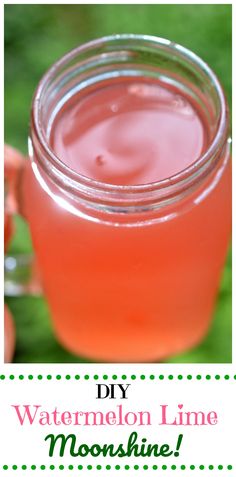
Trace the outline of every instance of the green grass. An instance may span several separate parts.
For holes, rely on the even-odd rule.
[[[97,37],[114,33],[143,33],[166,37],[191,49],[209,63],[220,79],[226,92],[229,103],[231,103],[231,5],[157,5],[109,5],[5,5],[5,140],[25,153],[27,152],[27,140],[30,106],[33,93],[41,76],[52,63],[69,50],[81,43]],[[79,362],[84,360],[74,357],[61,348],[54,339],[51,328],[47,306],[43,298],[24,297],[7,299],[15,319],[17,330],[17,345],[15,362]],[[208,336],[200,346],[172,360],[172,362],[231,362],[231,256],[229,256],[225,269],[213,322]],[[17,233],[11,245],[12,252],[26,252],[32,249],[27,227],[21,219],[17,217]]]

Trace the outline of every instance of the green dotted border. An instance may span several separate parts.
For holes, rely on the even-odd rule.
[[[234,380],[236,381],[236,375],[232,376],[228,375],[229,374],[221,375],[217,374],[213,376],[208,374],[204,375],[196,374],[198,375],[185,375],[179,374],[174,376],[173,374],[166,375],[162,374],[156,375],[143,375],[145,374],[137,375],[133,374],[129,376],[124,374],[119,376],[114,374],[110,376],[105,374],[100,376],[96,374],[92,375],[86,374],[81,376],[77,374],[73,375],[74,376],[67,374],[63,376],[60,374],[53,375],[49,374],[43,376],[42,374],[34,375],[15,375],[11,374],[7,376],[1,373],[0,378],[3,381],[7,379],[11,381],[18,379],[21,381],[26,380],[31,381],[36,380],[41,381],[45,379],[49,381],[54,379],[57,381],[64,380],[78,380],[82,379],[87,380],[106,380],[110,379],[115,380],[119,379],[126,380],[130,379],[134,381],[135,379],[146,380],[167,380],[171,381],[176,379],[177,381],[185,380],[189,381],[194,380],[198,381],[203,380],[209,381],[214,380],[218,381],[223,380],[227,381]],[[182,465],[177,466],[175,465],[164,465],[160,466],[156,465],[136,465],[132,466],[128,465],[120,466],[122,465],[105,465],[107,466],[98,465],[94,466],[90,465],[85,466],[81,465],[76,466],[72,465],[67,466],[61,465],[57,466],[53,465],[47,466],[43,465],[39,466],[33,465],[28,466],[26,465],[19,466],[15,465],[9,466],[4,464],[1,469],[6,470],[54,470],[81,470],[85,469],[90,470],[152,470],[227,470],[233,470],[233,466],[229,465],[225,466],[221,465],[188,465],[190,466]]]
[[[185,375],[181,374],[176,375],[170,374],[166,375],[162,374],[154,375],[155,374],[146,375],[142,374],[138,375],[128,375],[124,374],[119,376],[115,374],[109,376],[106,374],[98,376],[97,374],[93,375],[86,374],[84,375],[77,375],[79,374],[72,375],[68,374],[64,375],[59,374],[51,375],[53,374],[44,375],[40,374],[36,375],[28,374],[30,375],[22,375],[24,374],[17,375],[9,374],[11,375],[0,374],[0,380],[3,381],[9,379],[10,381],[17,380],[17,379],[21,381],[26,380],[31,381],[36,380],[40,381],[45,380],[49,381],[53,379],[57,381],[64,380],[78,380],[82,379],[87,380],[106,380],[110,379],[115,380],[121,379],[122,380],[126,380],[131,379],[132,381],[137,380],[152,380],[150,381],[158,380],[162,381],[165,380],[169,381],[176,380],[180,381],[183,380],[191,381],[194,380],[199,381],[204,380],[209,381],[211,380],[218,381],[222,380],[227,381],[233,380],[236,381],[236,375],[229,376],[229,374],[219,375],[220,374],[212,375],[208,374],[204,375],[199,374],[193,375],[189,374]]]
[[[63,376],[61,374],[51,375],[52,374],[44,375],[40,374],[36,375],[28,374],[30,375],[15,375],[11,374],[7,376],[1,373],[0,378],[1,382],[7,379],[11,381],[18,380],[22,381],[24,380],[31,381],[35,380],[40,381],[47,380],[49,381],[54,379],[59,381],[64,379],[68,381],[73,379],[77,381],[81,379],[88,380],[106,380],[110,379],[115,380],[119,379],[126,380],[130,379],[134,381],[138,379],[143,380],[158,380],[162,381],[166,379],[167,381],[178,380],[178,381],[185,380],[190,381],[195,380],[199,381],[204,380],[208,381],[213,380],[218,381],[223,380],[225,381],[236,380],[236,375],[232,376],[228,375],[229,374],[221,375],[217,374],[213,376],[208,374],[204,375],[199,374],[195,375],[185,375],[179,374],[174,376],[173,374],[166,375],[162,374],[156,375],[151,374],[147,375],[142,374],[138,375],[133,374],[129,376],[124,374],[119,376],[115,374],[109,376],[105,374],[100,376],[96,374],[92,375],[86,374],[81,376],[77,374],[73,375],[67,374]],[[164,465],[160,466],[156,465],[133,465],[135,466],[125,465],[124,466],[118,465],[110,466],[112,465],[98,465],[94,466],[90,465],[85,466],[81,465],[76,466],[72,465],[67,466],[61,465],[57,466],[53,465],[47,466],[43,465],[39,466],[33,465],[23,465],[19,466],[15,465],[9,466],[3,464],[2,469],[6,471],[9,470],[61,470],[81,470],[85,469],[90,470],[152,470],[227,470],[233,470],[233,466],[229,465],[225,466],[221,465],[188,465],[190,466],[182,465],[177,466],[175,465]]]
[[[62,465],[54,466],[56,465],[51,465],[47,466],[43,465],[38,466],[34,465],[23,465],[19,466],[15,465],[10,466],[6,465],[2,465],[2,469],[6,471],[9,470],[86,470],[148,470],[226,470],[230,471],[234,469],[232,465],[179,465],[141,465],[103,465],[70,465],[66,466]]]

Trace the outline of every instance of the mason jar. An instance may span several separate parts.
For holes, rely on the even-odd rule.
[[[40,81],[33,100],[29,144],[30,165],[25,174],[25,206],[36,256],[42,278],[43,288],[48,304],[55,333],[60,343],[73,353],[98,361],[121,362],[142,362],[159,361],[197,345],[205,336],[211,323],[222,271],[225,261],[231,233],[231,173],[227,105],[222,88],[216,76],[206,63],[186,48],[167,40],[151,36],[130,34],[105,37],[88,43],[73,50],[53,65]],[[96,180],[71,168],[55,152],[50,143],[50,135],[56,116],[76,97],[76,101],[100,90],[103,86],[124,81],[162,84],[162,88],[172,87],[183,96],[187,95],[196,106],[207,127],[207,144],[202,154],[190,165],[183,167],[180,160],[176,174],[157,181],[143,184],[114,184]]]

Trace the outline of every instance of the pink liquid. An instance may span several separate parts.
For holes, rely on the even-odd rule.
[[[229,161],[223,166],[223,157],[217,171],[209,177],[204,186],[184,200],[170,206],[167,212],[159,212],[159,216],[164,218],[150,224],[144,223],[140,226],[114,226],[111,217],[109,226],[103,222],[93,222],[81,216],[76,216],[59,206],[41,187],[30,170],[26,179],[28,214],[33,240],[56,333],[60,341],[73,352],[99,360],[116,361],[144,361],[159,360],[193,346],[201,340],[209,328],[230,235],[231,213],[230,209],[231,201],[230,189],[231,181]],[[158,85],[126,81],[108,86],[84,98],[77,96],[69,101],[55,119],[51,133],[51,145],[62,161],[77,171],[92,178],[114,184],[140,184],[165,178],[182,170],[194,161],[207,146],[210,135],[202,116],[195,105],[174,90],[162,88]]]
[[[84,175],[99,181],[114,184],[130,185],[154,182],[171,176],[184,169],[198,158],[206,146],[207,138],[207,132],[197,111],[189,101],[175,92],[154,84],[126,82],[106,87],[88,96],[84,99],[74,98],[58,116],[53,126],[51,137],[51,143],[54,150],[60,159],[71,168]]]

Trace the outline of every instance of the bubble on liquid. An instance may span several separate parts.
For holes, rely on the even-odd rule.
[[[105,159],[103,155],[101,154],[100,154],[96,156],[95,161],[98,166],[101,166],[105,164]]]
[[[179,95],[175,95],[174,99],[173,100],[173,105],[175,108],[175,110],[184,115],[189,116],[189,117],[194,116],[194,111],[192,107],[185,98]]]
[[[128,93],[137,96],[144,96],[145,94],[145,86],[140,84],[133,84],[130,86],[128,86]]]
[[[132,84],[132,85],[128,87],[128,93],[141,98],[151,99],[163,101],[167,101],[171,99],[173,95],[173,93],[162,87],[157,85],[137,84]]]
[[[158,87],[154,87],[150,85],[140,84],[132,84],[132,85],[128,87],[128,93],[137,97],[142,98],[154,98],[158,96],[159,96],[158,91]]]
[[[113,113],[114,113],[118,112],[119,108],[118,104],[116,103],[114,103],[110,105],[110,108]]]

